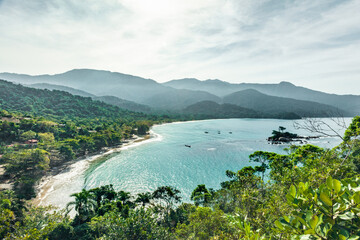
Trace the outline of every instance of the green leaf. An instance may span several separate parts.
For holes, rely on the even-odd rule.
[[[329,223],[327,223],[319,230],[321,230],[321,234],[322,236],[326,236],[329,231],[332,227],[333,226]]]
[[[333,179],[333,188],[336,194],[340,192],[341,190],[341,182],[335,179]]]
[[[359,236],[357,236],[353,235],[349,237],[348,240],[356,240],[360,238]]]
[[[301,181],[298,185],[298,191],[300,192],[304,192],[305,190],[305,184],[302,182]]]
[[[291,185],[290,190],[289,188],[289,193],[294,199],[296,195],[296,189],[294,185]]]
[[[315,214],[310,220],[310,225],[312,229],[316,229],[315,228],[317,225],[319,219]]]
[[[340,232],[340,236],[339,234],[340,238],[342,236],[346,237],[343,239],[347,239],[350,235],[348,231],[344,229],[341,229]]]
[[[276,227],[277,227],[281,230],[285,230],[284,226],[278,221],[275,221],[275,223]]]
[[[315,233],[314,229],[308,229],[303,232],[306,234],[314,234]]]
[[[291,195],[289,194],[287,194],[286,197],[288,203],[291,204],[292,204],[295,198]]]
[[[295,216],[298,221],[299,221],[304,225],[306,225],[306,223],[304,219],[298,216]]]
[[[328,206],[332,206],[332,202],[328,195],[326,193],[322,192],[321,194],[320,192],[320,200],[325,204]]]
[[[354,201],[358,204],[360,204],[360,192],[356,192],[353,196]]]
[[[344,206],[343,206],[339,203],[335,203],[333,206],[333,212],[335,212],[339,210],[340,211],[345,209]]]
[[[331,176],[330,176],[326,179],[326,183],[328,187],[328,188],[333,189],[333,180]]]
[[[346,240],[346,237],[340,234],[339,237],[340,240]]]
[[[345,220],[350,220],[356,217],[354,213],[350,212],[347,212],[343,214],[338,216],[340,219]]]

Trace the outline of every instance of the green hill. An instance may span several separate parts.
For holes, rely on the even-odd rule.
[[[292,112],[302,117],[320,117],[343,116],[351,116],[351,114],[335,107],[315,102],[292,99],[293,98],[287,98],[271,96],[264,94],[252,89],[249,89],[241,91],[225,96],[223,99],[223,102],[237,105],[243,107],[253,109],[256,111],[272,114],[280,114],[284,112]]]
[[[169,90],[160,94],[155,95],[148,99],[150,106],[154,108],[164,109],[168,109],[178,111],[188,106],[199,102],[206,101],[221,102],[221,98],[218,97],[207,92],[201,91],[180,90],[170,89]]]
[[[95,101],[88,97],[74,96],[67,92],[55,90],[47,90],[31,88],[15,84],[0,79],[0,108],[11,111],[31,113],[35,115],[52,116],[65,118],[125,118],[129,119],[134,118],[143,118],[145,115],[141,113],[137,113],[122,109],[116,106],[110,105],[100,101]]]
[[[148,106],[140,104],[113,96],[97,96],[88,92],[73,88],[60,85],[44,83],[37,83],[35,84],[31,84],[27,86],[40,89],[56,90],[68,92],[72,94],[72,95],[76,95],[86,97],[90,97],[94,100],[96,100],[104,102],[108,104],[114,105],[127,110],[138,112],[144,112],[148,113],[151,112],[151,108]]]
[[[253,118],[260,117],[260,113],[250,109],[245,108],[230,104],[219,104],[215,102],[209,101],[202,101],[189,106],[184,109],[184,113],[198,115],[200,115],[207,118]]]
[[[114,96],[102,96],[98,97],[93,97],[94,100],[96,100],[104,102],[108,104],[114,105],[126,110],[138,112],[150,113],[151,112],[151,108],[149,106],[141,104],[136,103],[132,101],[125,100]]]
[[[77,89],[65,86],[53,84],[43,83],[34,83],[36,84],[23,85],[33,88],[42,89],[55,90],[64,91],[69,93],[73,95],[76,95],[84,97],[96,97],[96,95]]]
[[[247,108],[242,107],[232,104],[219,104],[215,102],[209,101],[203,101],[189,106],[183,110],[184,113],[193,115],[205,118],[215,118],[213,119],[220,118],[268,118],[291,119],[298,119],[302,117],[294,113],[290,112],[284,112],[268,113],[257,111]]]

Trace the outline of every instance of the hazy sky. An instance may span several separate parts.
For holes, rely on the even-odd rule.
[[[270,0],[0,0],[0,72],[13,72],[30,74],[59,73],[75,68],[89,68],[110,70],[153,79],[160,82],[187,77],[193,77],[201,79],[219,79],[231,82],[243,82],[276,83],[282,81],[289,81],[295,84],[327,92],[360,94],[360,0],[302,0],[296,1]]]

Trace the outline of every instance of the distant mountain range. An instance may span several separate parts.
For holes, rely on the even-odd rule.
[[[240,91],[228,95],[223,98],[224,103],[234,104],[243,107],[275,115],[280,114],[283,112],[291,112],[295,113],[300,116],[305,117],[321,117],[341,115],[350,115],[345,111],[339,109],[335,107],[315,102],[299,100],[288,98],[272,96],[267,95],[253,89],[248,89]]]
[[[46,75],[34,76],[19,74],[4,73],[0,74],[0,79],[26,84],[43,83],[47,83],[66,86],[88,92],[97,96],[112,96],[157,108],[164,109],[180,110],[190,104],[205,100],[221,100],[216,96],[206,92],[186,90],[180,90],[165,86],[156,82],[156,81],[125,74],[106,71],[86,69],[76,69],[61,74],[51,75]]]
[[[244,83],[234,84],[218,80],[210,80],[202,81],[192,78],[186,78],[184,79],[174,80],[164,83],[163,85],[178,89],[186,89],[206,91],[215,95],[222,97],[232,93],[248,89],[253,89],[267,95],[315,102],[330,105],[346,111],[352,115],[358,115],[360,112],[360,95],[344,95],[330,94],[302,87],[296,86],[288,82],[281,82],[278,84],[262,84]]]
[[[202,81],[195,79],[184,79],[174,80],[161,84],[153,80],[125,74],[100,70],[84,69],[76,69],[61,74],[32,76],[23,74],[5,73],[0,73],[0,78],[38,88],[56,89],[69,92],[73,94],[88,97],[134,111],[167,110],[191,113],[196,109],[200,112],[202,105],[209,115],[234,114],[235,111],[244,113],[244,109],[250,110],[256,113],[277,116],[322,117],[335,116],[354,116],[360,114],[360,95],[339,95],[326,93],[296,86],[287,82],[282,82],[278,84],[251,84],[247,83],[233,84],[218,80],[210,80]],[[234,105],[243,108],[235,110]],[[225,108],[228,113],[222,112]]]

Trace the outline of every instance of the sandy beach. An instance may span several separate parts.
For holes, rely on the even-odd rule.
[[[149,135],[142,137],[137,136],[129,140],[125,141],[120,145],[116,147],[110,148],[102,152],[74,160],[58,168],[54,169],[46,176],[44,176],[36,186],[37,196],[32,200],[32,204],[36,206],[44,206],[51,205],[61,209],[65,207],[68,202],[72,201],[70,194],[78,192],[83,188],[83,182],[81,177],[92,164],[98,161],[105,161],[121,151],[130,148],[138,146],[145,143],[158,140],[162,137],[152,131],[151,130]]]

